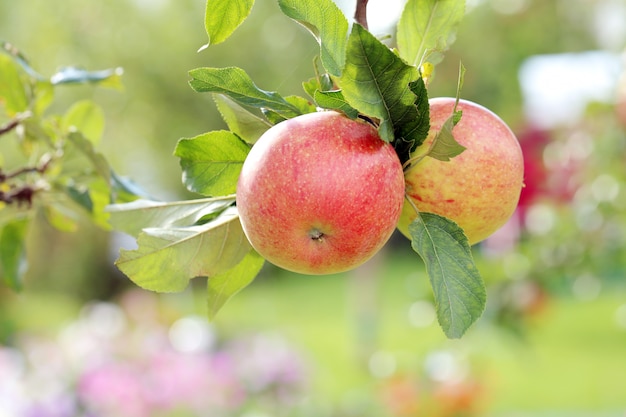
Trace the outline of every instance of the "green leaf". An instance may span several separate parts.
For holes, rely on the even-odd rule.
[[[345,61],[346,49],[346,41],[349,25],[347,19],[337,5],[331,0],[279,0],[279,5],[284,14],[300,23],[310,31],[315,37],[320,45],[320,52],[322,64],[331,75],[340,76]]]
[[[6,285],[18,292],[22,287],[22,276],[26,262],[26,247],[24,240],[26,237],[26,232],[28,228],[29,220],[22,218],[17,218],[2,226],[0,233],[0,272]]]
[[[486,292],[484,284],[474,262],[468,241],[463,231],[457,224],[446,218],[430,213],[419,213],[416,219],[409,226],[409,230],[412,240],[412,247],[424,260],[434,293],[436,310],[439,323],[448,338],[460,338],[465,332],[481,315],[484,310],[486,301]]]
[[[400,56],[407,62],[415,66],[421,65],[427,57],[431,63],[436,63],[455,40],[456,28],[463,18],[465,11],[465,0],[408,0],[403,11],[397,27],[397,43]],[[440,56],[429,56],[436,52]]]
[[[242,261],[232,268],[225,272],[209,278],[207,287],[208,299],[208,312],[210,320],[214,319],[217,313],[229,299],[252,282],[261,269],[265,261],[256,251],[250,250],[243,259]]]
[[[121,271],[140,287],[157,292],[175,292],[185,290],[191,278],[218,276],[233,268],[250,252],[251,248],[241,226],[236,208],[232,207],[223,212],[214,220],[203,225],[177,228],[146,228],[139,235],[137,240],[138,248],[134,250],[121,250],[116,265]]]
[[[17,114],[26,111],[29,103],[24,83],[17,66],[10,56],[0,52],[0,84],[0,103],[4,103],[5,108],[9,117],[13,117]]]
[[[79,131],[88,139],[95,144],[99,143],[104,130],[104,113],[100,106],[89,100],[83,100],[73,104],[63,117],[62,122],[62,128],[69,132],[72,128]]]
[[[295,95],[285,97],[285,100],[291,104],[299,110],[300,114],[314,113],[318,110],[315,105],[310,101],[303,97]]]
[[[76,150],[85,157],[91,164],[96,173],[108,182],[110,181],[111,175],[111,169],[105,157],[100,153],[96,151],[91,141],[89,141],[81,132],[73,131],[67,135],[69,142],[73,144]]]
[[[183,173],[183,182],[190,191],[199,193],[208,196],[221,196],[235,193],[237,182],[241,168],[251,147],[234,134],[228,131],[213,131],[191,138],[183,138],[179,140],[175,150],[174,155],[180,158],[180,163]]]
[[[205,28],[209,41],[201,50],[211,45],[218,44],[226,40],[245,20],[249,16],[255,0],[207,0],[205,11]]]
[[[265,131],[269,129],[272,125],[264,119],[254,114],[233,100],[226,96],[221,94],[215,94],[214,97],[218,110],[231,132],[242,138],[246,143],[254,144]]]
[[[156,227],[165,228],[176,228],[196,225],[200,220],[210,215],[216,216],[235,203],[235,195],[232,196],[171,202],[159,202],[141,199],[128,203],[107,205],[106,211],[110,213],[109,221],[115,230],[121,231],[137,238],[143,229]]]
[[[458,112],[454,112],[444,123],[434,139],[431,148],[428,153],[428,156],[443,161],[448,161],[452,158],[462,153],[466,148],[458,143],[453,136],[452,130],[455,124],[455,119],[458,119]]]
[[[15,219],[4,225],[0,233],[0,270],[2,274],[4,282],[11,288],[19,291],[22,287],[22,276],[26,260],[26,249],[24,241],[27,229],[29,223],[28,219]]]
[[[418,111],[415,105],[417,98],[408,86],[419,78],[419,74],[416,68],[406,64],[384,44],[358,24],[354,24],[348,43],[346,65],[339,81],[344,97],[349,104],[363,114],[380,121],[379,132],[382,139],[388,142],[392,142],[395,136],[401,136],[407,141],[417,140],[413,135],[418,132],[416,128],[419,117]]]
[[[315,92],[319,90],[323,92],[336,90],[333,82],[329,74],[323,74],[317,77],[314,77],[306,81],[302,84],[304,90],[313,100],[314,98]]]
[[[323,91],[317,90],[314,94],[314,98],[319,107],[326,109],[340,111],[350,118],[355,120],[359,112],[348,104],[340,90],[330,91]]]
[[[288,118],[301,114],[299,110],[277,93],[263,90],[257,87],[245,71],[236,67],[229,67],[225,68],[199,68],[191,70],[189,73],[192,79],[189,83],[192,88],[197,92],[208,92],[225,94],[240,105],[256,108],[266,108],[274,111]]]

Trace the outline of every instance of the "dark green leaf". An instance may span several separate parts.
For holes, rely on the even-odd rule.
[[[205,11],[205,27],[209,40],[206,46],[218,44],[226,40],[245,20],[249,16],[255,0],[207,0]]]
[[[450,338],[460,338],[465,332],[483,313],[486,301],[486,292],[484,284],[474,262],[468,241],[463,231],[457,224],[446,218],[430,213],[420,213],[414,222],[409,225],[409,230],[412,240],[412,247],[424,260],[434,293],[436,309],[438,320],[446,335]]]
[[[128,234],[137,238],[144,228],[179,228],[196,225],[203,217],[210,215],[216,215],[222,212],[228,207],[235,203],[235,195],[226,197],[169,202],[159,202],[140,199],[129,203],[109,205],[106,209],[110,214],[110,222],[114,229]]]
[[[0,232],[0,270],[2,274],[4,282],[11,288],[19,291],[22,287],[22,277],[26,260],[26,250],[24,241],[29,221],[25,219],[18,218],[11,221],[3,226]]]
[[[233,100],[226,96],[221,94],[215,94],[214,97],[218,110],[231,132],[234,133],[248,143],[254,144],[262,134],[272,126],[268,121],[254,114]]]
[[[258,88],[253,82],[245,71],[239,68],[233,67],[225,68],[198,68],[190,71],[189,73],[192,78],[190,85],[196,92],[208,92],[224,94],[242,106],[247,106],[255,108],[266,108],[274,111],[288,118],[301,114],[297,108],[288,102],[276,92],[269,92]]]
[[[350,118],[355,119],[358,115],[358,111],[349,105],[343,96],[342,92],[340,90],[330,91],[323,91],[317,90],[314,94],[314,98],[319,107],[326,109],[340,111]]]
[[[347,102],[361,113],[372,118],[378,119],[380,123],[378,131],[382,139],[391,143],[396,135],[400,135],[407,141],[416,140],[412,136],[412,132],[416,132],[415,126],[419,117],[417,108],[415,104],[417,97],[408,86],[419,78],[419,74],[416,68],[406,64],[386,46],[360,25],[354,24],[353,29],[349,38],[346,65],[340,81],[340,87]]]
[[[345,61],[346,47],[346,41],[349,24],[342,12],[332,0],[279,0],[280,7],[284,14],[300,23],[304,26],[313,34],[320,44],[322,64],[331,75],[340,76]]]
[[[191,278],[204,276],[209,277],[218,276],[233,268],[250,252],[251,248],[243,232],[236,209],[233,207],[226,210],[211,222],[198,226],[175,228],[147,228],[140,233],[137,240],[138,248],[134,250],[121,250],[116,265],[121,271],[140,287],[157,292],[177,292],[186,288]]]
[[[255,250],[250,250],[246,256],[237,265],[225,272],[209,278],[208,281],[208,313],[210,319],[214,319],[217,313],[228,300],[233,296],[252,282],[261,269],[265,260]]]
[[[464,16],[465,11],[465,0],[408,0],[397,26],[397,43],[400,56],[411,65],[418,66],[428,58],[430,62],[435,63],[440,60],[442,55],[455,40],[456,28]],[[439,54],[434,56],[427,56],[435,52]]]
[[[234,134],[228,131],[213,131],[191,138],[184,138],[179,140],[174,153],[180,160],[181,167],[183,171],[183,182],[190,191],[199,193],[208,196],[221,196],[235,193],[237,182],[241,168],[251,147]]]

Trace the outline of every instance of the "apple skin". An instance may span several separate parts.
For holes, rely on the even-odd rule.
[[[455,140],[467,149],[447,162],[427,157],[405,169],[407,196],[420,211],[434,213],[455,221],[464,231],[471,245],[484,240],[506,223],[516,209],[523,185],[524,165],[522,151],[518,140],[509,127],[495,114],[481,105],[465,100],[460,100],[457,109],[463,111],[461,120],[452,130]],[[440,97],[429,100],[431,125],[428,137],[423,144],[414,151],[411,157],[425,153],[444,123],[452,114],[456,98]],[[410,239],[408,226],[416,217],[415,208],[406,200],[397,229]]]
[[[243,165],[237,186],[236,199],[243,229],[253,248],[268,261],[280,267],[294,272],[313,275],[337,273],[353,269],[366,261],[382,248],[394,231],[402,209],[405,187],[402,166],[392,146],[381,139],[372,125],[360,119],[352,120],[335,111],[322,111],[303,115],[281,122],[265,132],[252,148]]]

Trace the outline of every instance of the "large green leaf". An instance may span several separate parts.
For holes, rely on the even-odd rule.
[[[206,46],[218,44],[226,40],[245,20],[249,16],[255,0],[207,0],[205,12],[205,27],[209,40]]]
[[[403,11],[397,27],[397,43],[400,56],[411,65],[419,66],[429,54],[439,53],[439,56],[430,56],[429,60],[434,63],[441,58],[441,54],[446,51],[455,40],[456,28],[464,16],[465,8],[465,0],[408,0]]]
[[[209,278],[207,287],[208,297],[208,308],[209,318],[213,319],[217,313],[228,300],[233,296],[252,282],[261,269],[265,261],[256,251],[250,250],[239,264],[223,273]]]
[[[120,270],[140,287],[157,292],[174,292],[181,291],[187,287],[189,280],[195,277],[210,277],[222,275],[237,265],[250,252],[251,248],[241,226],[236,208],[232,207],[223,212],[216,218],[203,225],[184,227],[150,228],[143,229],[137,240],[138,248],[134,250],[121,250],[119,258],[115,263]]]
[[[195,225],[201,220],[211,215],[216,216],[235,202],[235,195],[231,196],[171,202],[160,202],[142,199],[127,203],[109,205],[106,210],[110,213],[110,222],[114,229],[121,231],[135,237],[139,236],[143,229],[156,227],[165,228],[172,227],[176,228]]]
[[[22,273],[25,271],[23,267],[26,261],[26,247],[24,241],[28,224],[28,219],[21,218],[16,218],[3,226],[0,232],[0,272],[5,283],[14,290],[19,290],[22,286]]]
[[[256,108],[265,108],[276,112],[288,118],[301,114],[297,107],[294,106],[277,93],[263,90],[257,87],[245,71],[236,67],[228,67],[224,68],[199,68],[191,70],[189,73],[192,78],[189,84],[196,92],[208,92],[224,94],[241,105]]]
[[[342,12],[336,4],[331,0],[279,0],[279,5],[284,14],[300,23],[312,33],[320,44],[321,58],[322,64],[331,75],[340,76],[345,60],[347,34],[349,25],[347,20]]]
[[[221,196],[235,193],[237,182],[241,168],[251,147],[234,134],[228,131],[212,131],[192,138],[184,138],[179,140],[174,153],[179,158],[183,173],[183,181],[189,190],[208,196]]]
[[[430,213],[420,213],[414,222],[409,225],[409,230],[412,240],[412,247],[424,260],[434,293],[436,309],[438,320],[446,335],[450,338],[460,338],[465,332],[483,313],[486,301],[486,292],[484,284],[474,262],[468,241],[463,231],[457,224],[446,218]]]
[[[419,74],[417,69],[405,63],[385,45],[377,39],[373,35],[358,24],[354,25],[348,41],[346,65],[339,81],[343,96],[350,105],[365,115],[380,120],[379,133],[383,140],[390,142],[398,135],[407,141],[414,141],[418,139],[420,118],[416,105],[417,95],[409,88],[410,84],[419,79]]]
[[[215,94],[214,98],[217,108],[230,131],[236,134],[248,143],[253,144],[257,141],[262,134],[272,126],[268,121],[251,112],[228,97],[222,94]]]

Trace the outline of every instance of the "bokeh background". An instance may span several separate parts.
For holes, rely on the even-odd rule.
[[[138,289],[112,266],[120,246],[133,244],[124,236],[103,231],[85,221],[75,233],[61,233],[39,221],[29,234],[29,269],[22,293],[0,288],[0,417],[277,416],[491,416],[496,417],[625,416],[626,407],[626,3],[622,0],[468,0],[466,17],[445,60],[439,64],[429,88],[430,96],[455,95],[459,60],[467,69],[462,95],[497,112],[517,133],[526,157],[526,185],[516,215],[501,231],[473,251],[488,288],[488,307],[482,319],[460,340],[447,340],[436,323],[428,279],[419,259],[403,236],[394,236],[385,251],[359,270],[335,276],[309,277],[291,274],[268,265],[252,285],[232,299],[211,324],[206,319],[204,283],[197,279],[184,293],[159,295]],[[195,198],[183,188],[178,160],[171,154],[178,139],[225,127],[209,95],[196,94],[186,85],[190,68],[236,66],[245,69],[262,89],[302,95],[301,82],[312,76],[317,44],[305,30],[281,14],[275,1],[258,0],[249,19],[227,42],[197,53],[205,42],[203,0],[126,0],[92,1],[0,0],[0,38],[18,47],[41,73],[50,75],[63,66],[76,65],[92,70],[122,66],[124,92],[83,85],[59,88],[51,112],[62,112],[77,99],[90,98],[103,107],[106,118],[105,138],[100,148],[117,172],[131,178],[157,200]],[[369,25],[376,35],[391,34],[403,2],[370,0]],[[350,16],[354,2],[340,1],[340,5]]]

